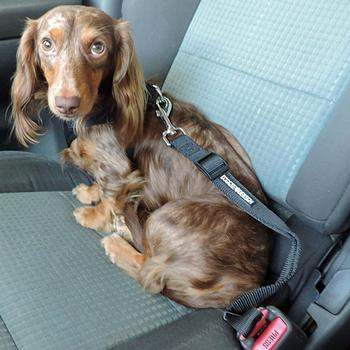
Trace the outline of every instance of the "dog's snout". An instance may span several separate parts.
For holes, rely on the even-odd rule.
[[[56,96],[55,99],[55,104],[60,113],[66,114],[70,114],[76,111],[80,104],[80,98],[77,96],[66,97],[60,96]]]

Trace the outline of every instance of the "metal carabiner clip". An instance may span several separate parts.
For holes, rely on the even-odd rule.
[[[167,128],[162,134],[163,135],[163,139],[167,146],[170,146],[171,144],[167,137],[169,135],[175,135],[179,132],[186,134],[183,129],[172,124],[169,117],[171,113],[172,109],[172,104],[170,100],[162,94],[162,93],[159,87],[155,85],[152,86],[156,89],[156,90],[158,94],[158,97],[156,101],[157,110],[156,112],[156,116],[162,119],[165,124]]]

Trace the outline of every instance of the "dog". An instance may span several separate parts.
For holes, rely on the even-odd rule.
[[[63,153],[63,160],[71,162],[89,173],[96,181],[90,186],[80,185],[72,191],[85,206],[73,211],[77,222],[86,227],[112,233],[101,241],[106,253],[112,262],[125,271],[151,293],[161,293],[187,306],[197,308],[226,307],[234,297],[262,284],[267,270],[270,245],[270,231],[227,200],[191,162],[165,144],[161,137],[164,126],[152,107],[147,107],[147,95],[143,73],[138,62],[129,24],[122,20],[115,20],[97,8],[80,6],[61,6],[51,10],[37,20],[29,20],[20,42],[17,57],[17,67],[12,86],[14,132],[23,146],[35,142],[41,132],[39,121],[34,118],[42,107],[47,106],[56,117],[74,123],[77,137]],[[218,154],[226,160],[235,177],[259,199],[265,201],[265,197],[248,156],[236,139],[223,127],[209,120],[192,105],[170,97],[173,103],[172,122],[181,128],[201,146]],[[108,115],[106,123],[90,123],[97,115]],[[127,155],[127,150],[132,150],[132,157]]]

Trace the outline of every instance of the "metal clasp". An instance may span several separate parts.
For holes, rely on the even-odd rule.
[[[152,86],[156,89],[156,90],[158,94],[158,97],[156,101],[156,105],[158,110],[156,112],[156,116],[162,119],[165,124],[167,128],[162,134],[163,135],[163,139],[167,146],[171,145],[167,137],[169,135],[175,135],[179,132],[186,134],[183,129],[172,124],[169,117],[171,113],[172,109],[172,104],[170,100],[162,94],[162,93],[159,87],[155,85]]]

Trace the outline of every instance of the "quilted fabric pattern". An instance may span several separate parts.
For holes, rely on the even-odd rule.
[[[12,339],[10,334],[9,334],[5,325],[3,321],[0,316],[0,350],[15,350],[17,349]]]
[[[163,87],[179,98],[195,103],[212,119],[227,127],[239,140],[249,153],[256,171],[267,193],[273,198],[283,203],[293,180],[320,131],[331,116],[338,97],[349,84],[350,58],[350,2],[343,0],[333,1],[321,0],[297,1],[271,0],[254,1],[222,0],[214,1],[202,0]]]
[[[145,292],[135,281],[109,262],[99,242],[101,236],[94,231],[84,229],[74,222],[71,209],[77,204],[70,194],[62,192],[0,194],[0,314],[19,349],[106,349],[123,341],[137,336],[175,320],[191,311],[159,295],[153,296]]]

